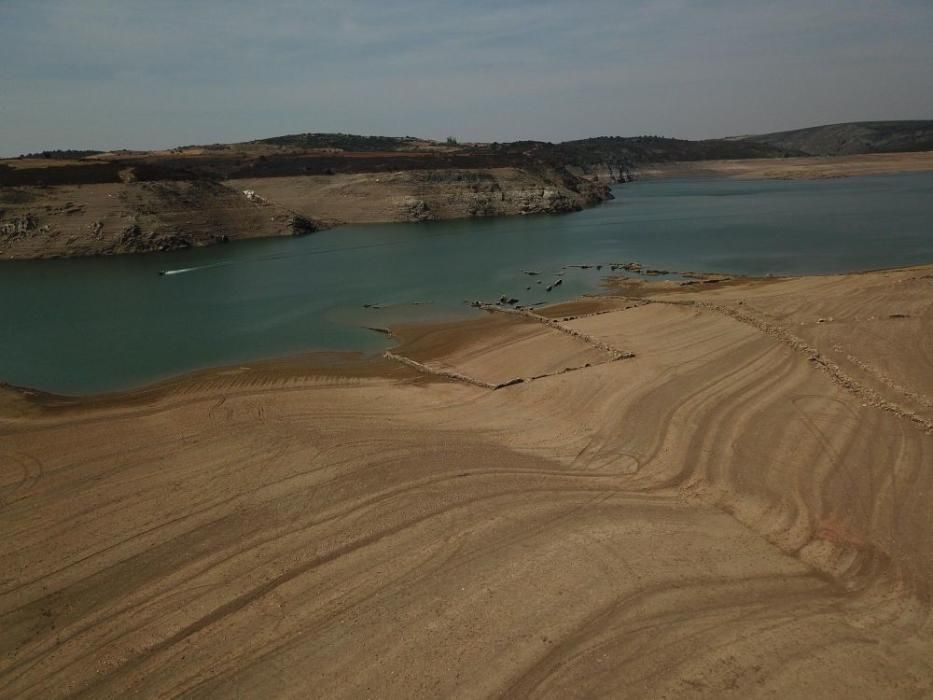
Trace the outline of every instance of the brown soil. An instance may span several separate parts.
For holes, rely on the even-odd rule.
[[[875,154],[774,159],[774,158],[686,162],[654,165],[639,168],[639,177],[646,178],[704,176],[722,176],[743,179],[818,179],[866,175],[874,175],[933,170],[933,151]]]
[[[908,412],[933,397],[931,268],[660,293],[593,309],[599,313],[554,325],[536,317],[501,312],[470,323],[401,330],[400,356],[413,362],[302,361],[217,370],[103,402],[64,401],[5,389],[0,406],[0,527],[0,697],[467,697],[500,696],[923,698],[933,692],[933,634],[928,613],[933,571],[933,433]],[[530,380],[541,368],[559,370],[585,356],[602,357],[606,345],[636,355]],[[468,380],[516,375],[527,380],[498,390]]]

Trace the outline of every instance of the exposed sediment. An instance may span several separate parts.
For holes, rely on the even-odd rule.
[[[423,221],[427,220],[563,213],[579,210],[605,200],[609,196],[606,187],[581,178],[572,182],[574,189],[552,174],[512,168],[491,168],[487,169],[427,170],[323,176],[279,177],[230,181],[235,188],[254,190],[258,195],[294,210],[316,218],[347,223],[370,223],[390,221]]]
[[[0,164],[0,258],[36,258],[147,252],[201,246],[243,238],[303,234],[345,223],[414,222],[444,219],[563,213],[579,210],[611,198],[608,185],[523,157],[504,156],[454,159],[442,156],[383,153],[360,158],[354,154],[303,158],[280,154],[271,158],[254,155],[246,166],[233,154],[220,159],[192,160],[167,156],[114,162],[96,159],[72,162],[15,160]],[[340,171],[321,165],[333,161]]]
[[[920,268],[858,275],[647,290],[637,298],[584,300],[529,314],[493,313],[469,322],[398,328],[397,362],[257,364],[211,371],[122,397],[59,400],[5,388],[0,395],[0,528],[0,697],[227,697],[384,696],[847,697],[923,697],[933,691],[933,631],[929,606],[933,583],[933,438],[920,423],[866,400],[831,369],[922,416],[933,382],[930,348],[933,271]],[[634,355],[614,362],[608,348]],[[911,387],[913,405],[896,387]]]

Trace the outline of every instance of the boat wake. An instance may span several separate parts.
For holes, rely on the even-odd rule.
[[[158,274],[161,276],[169,276],[192,272],[224,266],[231,264],[231,261],[223,261],[206,265],[192,267],[167,270],[160,270]]]

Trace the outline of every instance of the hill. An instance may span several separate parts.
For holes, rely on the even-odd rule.
[[[933,150],[933,120],[889,121],[855,122],[821,126],[766,134],[738,137],[732,141],[739,143],[753,143],[793,152],[814,156],[904,152]]]
[[[548,157],[566,166],[578,168],[585,174],[596,175],[615,181],[624,181],[631,178],[633,171],[646,164],[734,159],[779,158],[803,154],[779,146],[751,141],[724,139],[702,140],[695,141],[657,136],[639,136],[635,137],[600,137],[564,142],[544,149]]]
[[[564,142],[557,147],[559,152],[566,155],[568,163],[580,164],[608,154],[621,161],[637,164],[658,162],[782,157],[788,154],[788,149],[779,146],[751,141],[738,141],[726,139],[701,140],[696,141],[656,136],[641,136],[637,137],[600,137]]]
[[[433,142],[410,137],[367,136],[339,133],[300,133],[255,140],[237,146],[263,145],[289,149],[333,149],[350,152],[368,152],[405,151],[438,145]]]

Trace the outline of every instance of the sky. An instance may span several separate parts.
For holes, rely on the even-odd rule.
[[[59,148],[148,148],[245,140],[299,132],[339,132],[484,141],[531,139],[558,141],[591,136],[655,134],[685,138],[711,138],[857,120],[933,118],[933,0],[338,0],[0,0],[0,155]]]

